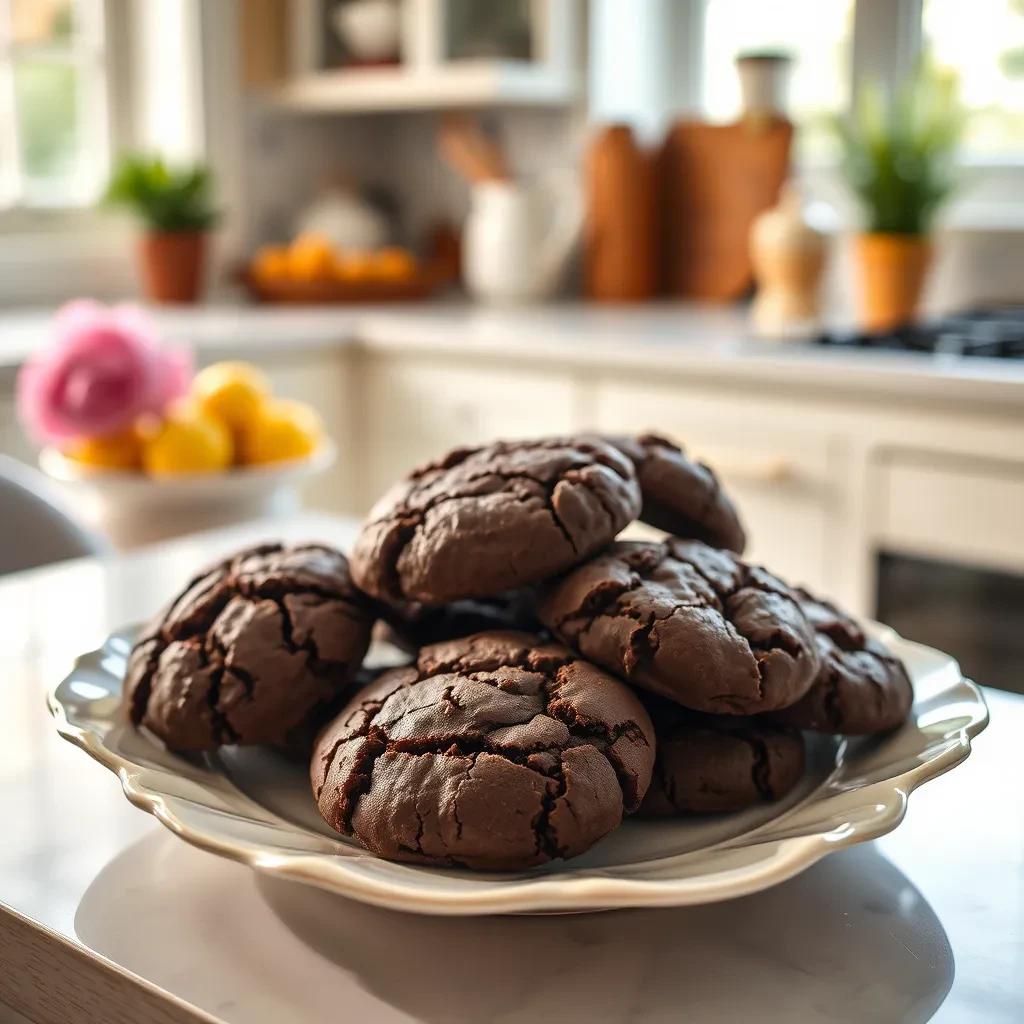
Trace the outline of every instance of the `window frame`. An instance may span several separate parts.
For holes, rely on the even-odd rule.
[[[93,51],[75,46],[67,48],[67,53],[49,54],[59,60],[67,59],[72,65],[87,69],[90,62],[97,61],[101,67],[92,69],[99,79],[93,82],[99,93],[89,97],[90,102],[99,99],[102,109],[99,126],[103,136],[103,148],[96,167],[94,183],[99,185],[108,174],[111,162],[131,117],[125,102],[132,92],[125,80],[122,31],[125,0],[97,0],[94,17],[99,21],[97,35],[100,41]],[[94,199],[84,196],[77,202],[34,202],[16,193],[12,201],[4,195],[0,181],[0,231],[25,231],[37,226],[43,230],[52,230],[55,220],[66,218],[77,227],[97,219],[91,209]],[[10,115],[9,144],[16,147],[18,140],[13,103],[13,82],[5,83],[6,98],[12,106],[5,114]],[[15,43],[9,52],[0,57],[0,76],[9,78],[13,64],[12,56],[16,56],[20,47]],[[47,47],[40,47],[40,52],[47,56]],[[89,124],[88,131],[95,131],[96,124]],[[31,53],[33,48],[27,47],[21,53]],[[14,176],[21,176],[15,167]]]

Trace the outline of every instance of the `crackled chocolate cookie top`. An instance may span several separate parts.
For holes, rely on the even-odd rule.
[[[343,695],[367,651],[372,619],[351,582],[345,555],[328,547],[266,545],[246,550],[196,576],[173,603],[144,630],[129,657],[124,687],[126,704],[132,723],[147,727],[173,749],[195,752],[229,743],[288,744],[318,711]]]
[[[750,714],[792,705],[807,692],[819,668],[814,632],[800,609],[794,592],[766,570],[748,565],[730,553],[698,542],[671,538],[662,543],[620,542],[542,590],[538,606],[539,617],[558,638],[579,651],[581,655],[638,685],[695,710],[725,714]]]
[[[708,715],[689,711],[667,701],[651,697],[644,701],[655,727],[657,751],[653,778],[639,813],[663,816],[683,814],[728,812],[780,799],[793,789],[804,775],[805,755],[803,736],[798,730],[747,717]]]
[[[697,539],[713,546],[742,553],[746,543],[746,536],[736,508],[725,493],[711,467],[687,457],[683,450],[664,438],[649,434],[637,437],[613,436],[604,438],[621,451],[633,462],[642,494],[642,510],[639,518],[647,524],[683,538]]]
[[[428,604],[496,594],[539,581],[580,562],[612,540],[640,511],[640,494],[632,464],[617,449],[596,439],[555,439],[494,443],[485,447],[456,449],[439,461],[419,468],[385,495],[371,511],[355,545],[351,564],[356,585],[375,597],[390,601],[413,600]]]
[[[376,636],[413,655],[427,645],[490,630],[514,630],[535,633],[544,630],[534,611],[532,594],[528,590],[511,591],[491,597],[467,598],[436,606],[426,606],[413,601],[389,605],[381,604]]]
[[[913,701],[912,686],[904,664],[880,642],[867,635],[857,622],[831,604],[800,590],[798,596],[804,613],[815,629],[821,664],[817,678],[808,693],[797,703],[777,713],[776,720],[802,728],[823,732],[859,735],[890,731],[905,722]]]
[[[508,871],[582,853],[640,805],[649,784],[654,756],[653,730],[646,711],[628,687],[556,644],[547,644],[524,632],[489,632],[424,648],[413,666],[387,671],[358,695],[320,735],[311,764],[311,781],[320,812],[334,830],[358,838],[367,848],[385,858]]]

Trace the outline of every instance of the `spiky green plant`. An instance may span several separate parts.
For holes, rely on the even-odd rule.
[[[105,194],[105,202],[130,208],[154,231],[171,232],[203,231],[214,225],[219,215],[211,203],[212,179],[209,169],[200,164],[182,168],[169,168],[161,157],[126,153],[118,161]]]
[[[956,83],[953,77],[922,71],[911,78],[890,97],[875,82],[859,90],[849,117],[835,118],[834,125],[842,148],[842,171],[867,213],[866,229],[871,232],[905,234],[925,234],[929,229],[936,211],[953,188],[953,163],[963,124],[963,115],[956,101]]]

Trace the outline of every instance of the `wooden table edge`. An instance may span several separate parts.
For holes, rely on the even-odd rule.
[[[107,1024],[218,1024],[223,1022],[88,948],[31,919],[0,901],[0,1002],[38,1024],[65,1024],[69,1021],[101,1020]]]

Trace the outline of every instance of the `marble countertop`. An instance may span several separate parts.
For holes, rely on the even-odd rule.
[[[57,736],[44,706],[44,692],[64,675],[74,655],[97,645],[107,631],[153,612],[194,568],[239,545],[266,536],[268,526],[258,523],[184,539],[104,563],[88,559],[0,580],[0,673],[6,705],[0,720],[0,821],[0,955],[6,925],[19,920],[97,963],[115,965],[215,1020],[259,1024],[347,1019],[368,1024],[518,1022],[800,1021],[1020,1021],[1024,1014],[1024,805],[1015,789],[1024,698],[988,690],[992,720],[967,762],[913,795],[904,824],[878,841],[836,853],[783,885],[754,896],[702,907],[538,918],[431,919],[375,909],[296,884],[273,881],[182,842],[124,799],[113,776]],[[354,527],[348,520],[306,516],[272,527],[277,536],[348,543]],[[0,978],[0,993],[30,984],[29,978]],[[38,976],[56,991],[67,980],[48,976],[45,956]]]
[[[374,350],[407,351],[522,361],[685,376],[689,379],[740,381],[752,386],[784,385],[874,396],[897,395],[928,400],[1002,404],[1024,409],[1024,361],[887,352],[826,349],[808,344],[768,342],[751,338],[743,309],[666,302],[627,308],[571,303],[518,307],[485,307],[463,303],[325,308],[217,306],[158,310],[157,316],[166,337],[195,345],[205,355],[256,354],[325,346],[357,345]],[[49,313],[44,311],[0,312],[0,371],[9,371],[46,340]]]

